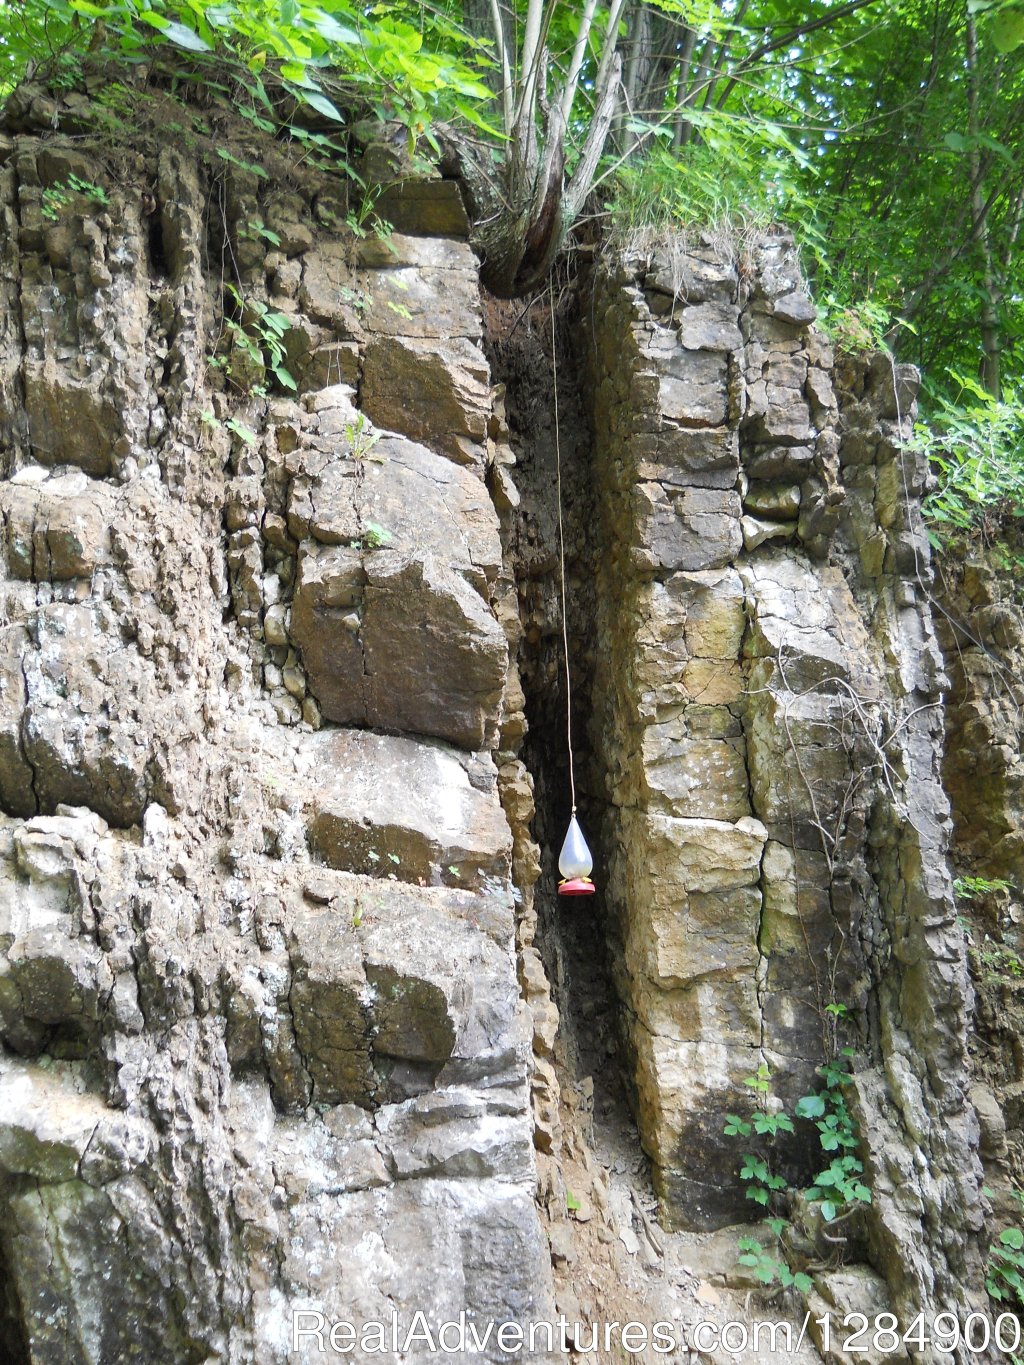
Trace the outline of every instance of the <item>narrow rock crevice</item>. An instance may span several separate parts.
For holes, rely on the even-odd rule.
[[[557,1057],[573,1085],[593,1076],[595,1089],[608,1083],[618,1064],[616,1008],[607,954],[603,906],[604,856],[598,836],[602,817],[591,778],[596,756],[592,753],[590,691],[595,647],[594,573],[596,494],[591,467],[592,447],[580,337],[586,319],[579,289],[555,300],[556,364],[552,355],[551,296],[529,306],[491,302],[488,314],[490,359],[495,380],[503,384],[520,504],[504,529],[505,547],[515,571],[522,635],[518,658],[528,726],[521,755],[533,780],[536,812],[532,830],[541,850],[541,875],[536,887],[537,941],[561,1020]],[[557,368],[558,444],[560,448],[567,622],[572,690],[572,729],[578,817],[594,853],[597,893],[591,897],[559,897],[557,858],[571,814],[565,662],[562,629],[557,483],[555,385]]]
[[[8,1268],[2,1253],[0,1251],[0,1365],[31,1365],[31,1358],[24,1332],[22,1311],[13,1277]]]

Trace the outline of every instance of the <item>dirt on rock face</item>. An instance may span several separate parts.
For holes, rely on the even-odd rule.
[[[874,1196],[856,1244],[874,1268],[807,1256],[815,1309],[965,1310],[980,1301],[981,1163],[999,1124],[968,1068],[968,969],[944,861],[950,830],[939,776],[941,667],[927,601],[928,555],[917,506],[926,471],[901,448],[916,378],[882,358],[837,363],[814,323],[790,239],[773,233],[744,244],[674,241],[598,257],[551,304],[483,300],[457,185],[438,176],[391,187],[380,202],[395,231],[368,238],[347,225],[346,185],[230,120],[199,132],[176,105],[149,109],[129,147],[88,101],[27,87],[8,103],[0,144],[0,1238],[0,1361],[90,1365],[133,1359],[266,1365],[315,1357],[291,1345],[295,1308],[345,1323],[540,1320],[675,1322],[749,1317],[753,1283],[737,1265],[736,1222],[748,1216],[721,1117],[748,1099],[743,1079],[764,1062],[782,1100],[804,1093],[826,1053],[825,1005],[841,997],[857,1023],[856,1110]],[[562,502],[580,814],[596,853],[599,894],[578,907],[559,904],[555,858],[567,818],[556,430]],[[782,1158],[795,1182],[810,1169],[797,1143]]]

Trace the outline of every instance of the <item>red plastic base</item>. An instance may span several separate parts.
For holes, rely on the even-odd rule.
[[[594,894],[596,890],[594,883],[588,878],[575,878],[560,882],[558,889],[559,895],[585,895]]]

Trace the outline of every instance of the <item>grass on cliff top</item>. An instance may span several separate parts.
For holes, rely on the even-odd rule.
[[[806,191],[807,155],[776,126],[755,121],[720,119],[702,130],[702,143],[685,147],[685,156],[670,147],[655,147],[644,160],[613,166],[607,174],[602,206],[609,242],[632,253],[646,254],[661,246],[682,250],[698,240],[710,243],[724,258],[740,259],[751,240],[773,226],[783,225],[795,237],[819,314],[819,324],[840,351],[886,350],[895,322],[891,309],[866,293],[855,275],[836,267],[819,224],[825,205]]]

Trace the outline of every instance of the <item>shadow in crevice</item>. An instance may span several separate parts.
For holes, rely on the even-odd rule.
[[[0,1245],[0,1365],[29,1365],[30,1359],[27,1341],[24,1332],[20,1300],[8,1264],[4,1249]],[[11,1218],[9,1211],[0,1204],[0,1217],[9,1225]]]
[[[516,463],[514,478],[521,502],[505,538],[515,572],[523,636],[518,658],[529,727],[520,756],[533,777],[536,811],[533,834],[541,849],[542,875],[536,887],[537,941],[561,1020],[556,1055],[565,1080],[584,1094],[593,1077],[595,1117],[613,1113],[629,1135],[633,1160],[643,1161],[626,1106],[628,1075],[620,1048],[619,1007],[609,953],[603,893],[603,852],[597,839],[602,820],[601,800],[591,781],[600,773],[591,746],[590,692],[596,659],[595,532],[599,513],[591,466],[593,444],[582,345],[586,291],[573,280],[556,298],[557,383],[569,651],[572,683],[572,732],[579,819],[595,857],[595,896],[559,897],[557,859],[571,813],[565,676],[560,585],[555,409],[555,366],[552,351],[551,299],[548,294],[530,304],[487,301],[489,359],[494,379],[505,385],[506,411]]]

